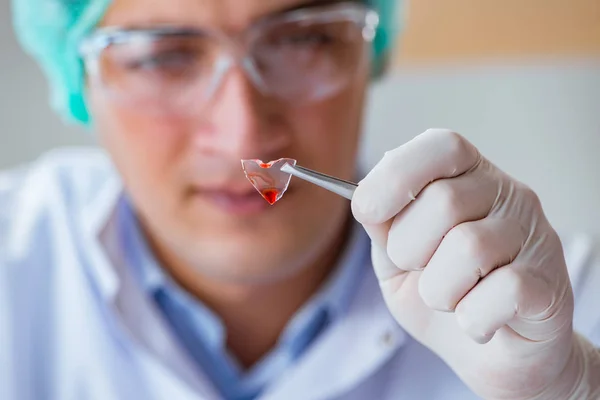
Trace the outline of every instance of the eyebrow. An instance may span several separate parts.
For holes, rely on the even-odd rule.
[[[311,8],[319,6],[330,5],[341,3],[363,3],[363,0],[309,0],[275,11],[270,15],[276,15],[298,10]]]

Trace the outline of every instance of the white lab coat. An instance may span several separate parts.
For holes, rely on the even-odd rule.
[[[122,187],[105,154],[98,150],[71,150],[51,153],[26,168],[0,175],[0,400],[91,400],[128,399],[165,400],[220,399],[211,384],[186,355],[151,302],[132,280],[113,230],[115,221],[110,217]],[[358,291],[347,316],[325,332],[295,366],[261,396],[260,400],[342,400],[378,399],[383,400],[447,399],[468,400],[477,398],[440,359],[403,332],[387,311],[373,274],[369,273]],[[597,344],[600,339],[600,267],[594,266],[590,244],[582,237],[565,246],[577,297],[576,328]]]

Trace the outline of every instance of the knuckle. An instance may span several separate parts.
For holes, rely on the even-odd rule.
[[[429,128],[431,129],[427,129],[424,133],[425,136],[429,136],[436,139],[440,139],[444,140],[446,138],[456,135],[461,136],[449,129],[443,128]]]
[[[418,292],[420,297],[427,307],[434,309],[436,309],[435,305],[436,305],[435,299],[433,297],[432,293],[428,289],[427,280],[423,278],[425,276],[421,276],[418,283]]]
[[[406,269],[404,264],[406,260],[402,257],[400,253],[401,253],[397,248],[397,247],[392,245],[393,241],[389,239],[386,250],[388,257],[392,262],[395,266],[396,265],[399,269],[404,270]]]
[[[437,156],[442,163],[448,167],[448,173],[453,175],[459,170],[463,172],[475,166],[482,158],[477,149],[465,138],[457,132],[445,129],[434,129],[426,131],[425,140],[438,154]]]
[[[428,186],[427,191],[429,192],[430,200],[435,205],[433,209],[437,209],[440,217],[453,221],[457,221],[460,216],[462,207],[464,202],[458,192],[448,180],[441,180],[443,181],[438,181]]]
[[[446,299],[444,294],[435,288],[440,285],[435,285],[435,279],[432,283],[432,279],[428,278],[428,274],[424,272],[421,276],[418,283],[418,292],[421,298],[425,305],[431,309],[439,311],[449,311],[453,308],[449,304],[449,299]]]
[[[383,173],[387,173],[390,171],[397,171],[399,166],[405,158],[406,150],[404,146],[400,146],[393,149],[386,151],[383,156],[373,169],[373,172]]]
[[[513,268],[507,267],[498,270],[497,273],[502,280],[504,290],[507,295],[511,297],[517,298],[520,293],[525,289],[525,280],[523,276]]]
[[[528,186],[521,184],[519,188],[520,194],[521,192],[521,196],[529,205],[530,203],[533,209],[538,209],[538,210],[542,208],[541,200],[540,199],[536,192]]]
[[[401,247],[393,244],[397,242],[393,240],[389,240],[387,246],[387,253],[389,258],[393,264],[397,266],[400,270],[409,271],[419,269],[412,261],[409,254]]]
[[[412,238],[408,238],[402,233],[398,234],[398,231],[392,228],[389,235],[386,249],[389,259],[400,269],[406,271],[417,271],[422,270],[426,262],[423,258],[423,253],[417,250],[418,246]]]
[[[475,326],[473,317],[471,319],[471,313],[469,309],[468,305],[465,304],[465,301],[461,301],[455,310],[455,315],[458,323],[460,327],[464,330],[468,332],[474,330],[474,326]]]
[[[444,147],[451,158],[460,158],[464,156],[468,152],[469,144],[467,140],[463,136],[456,132],[450,130],[444,129],[438,129],[431,133],[437,137],[435,138],[442,142]]]
[[[460,328],[474,340],[479,343],[486,343],[495,335],[495,328],[486,322],[485,318],[481,318],[482,308],[470,301],[462,300],[457,306],[455,310],[455,317]]]
[[[467,258],[482,261],[487,250],[487,244],[484,237],[469,226],[469,224],[461,224],[452,229],[448,234],[452,245],[461,250],[461,251]]]
[[[394,221],[388,233],[386,248],[386,252],[389,259],[399,268],[403,270],[405,269],[406,259],[406,254],[401,254],[404,252],[400,244],[405,244],[397,239],[398,234],[395,225],[395,221]]]

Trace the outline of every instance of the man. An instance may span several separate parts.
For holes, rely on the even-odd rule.
[[[535,194],[497,169],[460,135],[444,130],[430,130],[388,154],[361,181],[351,202],[297,179],[276,206],[269,206],[244,178],[239,160],[295,158],[301,165],[346,179],[359,179],[356,163],[365,91],[385,43],[387,11],[378,3],[383,26],[368,4],[356,1],[245,0],[116,0],[45,2],[14,2],[18,33],[26,48],[36,56],[53,82],[55,107],[70,118],[94,127],[104,151],[58,151],[45,156],[26,169],[4,173],[0,181],[0,331],[1,399],[469,399],[579,399],[600,397],[600,356],[591,343],[595,329],[576,333],[573,328],[574,298],[561,242],[546,220]],[[598,299],[591,294],[600,277],[588,258],[581,266],[589,281],[576,295],[591,305]],[[588,313],[586,320],[598,322],[598,311]]]

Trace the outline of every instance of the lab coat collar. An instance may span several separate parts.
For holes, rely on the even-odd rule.
[[[124,188],[118,174],[111,165],[110,170],[106,175],[106,180],[102,183],[97,195],[80,213],[80,222],[83,229],[83,236],[84,246],[89,257],[87,261],[88,272],[91,276],[91,280],[104,300],[110,302],[114,301],[120,287],[120,282],[109,255],[120,250],[116,242],[116,238],[111,234],[114,230],[113,225],[117,223],[115,216],[118,202],[123,194]]]
[[[85,233],[86,249],[89,255],[88,265],[92,283],[107,307],[116,318],[113,322],[121,329],[116,330],[118,338],[147,351],[138,352],[138,356],[161,361],[151,364],[160,369],[165,367],[174,373],[172,377],[180,381],[189,392],[198,395],[203,399],[218,399],[217,392],[206,376],[196,366],[180,346],[157,309],[153,306],[151,302],[135,284],[129,269],[124,268],[125,262],[124,250],[118,234],[119,202],[124,201],[125,189],[118,175],[115,171],[104,183],[100,189],[97,197],[83,211],[80,217]]]

